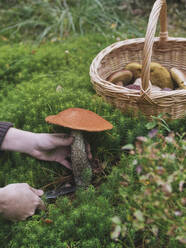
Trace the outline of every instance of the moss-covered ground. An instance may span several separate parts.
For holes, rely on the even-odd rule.
[[[97,33],[82,35],[72,35],[62,41],[46,41],[38,46],[25,42],[13,43],[6,40],[1,40],[0,53],[0,120],[13,122],[15,127],[34,132],[69,132],[64,128],[50,125],[45,122],[45,117],[71,107],[78,107],[92,110],[112,123],[114,127],[112,130],[100,133],[84,133],[91,147],[94,160],[94,175],[92,183],[87,190],[78,191],[74,194],[59,198],[52,202],[46,202],[47,212],[38,212],[26,221],[13,223],[2,219],[0,221],[0,247],[5,248],[93,248],[152,247],[183,248],[185,241],[185,189],[184,185],[185,177],[185,157],[186,145],[185,141],[186,125],[186,117],[180,120],[165,122],[160,118],[150,122],[143,116],[134,117],[123,113],[102,100],[95,92],[89,78],[89,68],[92,61],[99,51],[116,41],[116,35],[103,35]],[[71,178],[73,174],[57,163],[40,161],[23,154],[9,152],[5,152],[0,154],[0,187],[17,182],[26,182],[36,188],[42,188],[46,191],[54,188],[58,184],[50,184],[60,178],[62,183],[65,178]],[[137,36],[144,36],[145,28],[140,27],[142,32]]]

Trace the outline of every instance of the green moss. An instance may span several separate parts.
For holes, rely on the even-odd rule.
[[[102,116],[113,124],[114,128],[110,131],[99,133],[85,133],[85,137],[91,145],[93,155],[101,169],[99,173],[94,175],[93,184],[85,191],[79,191],[72,197],[62,197],[55,202],[47,206],[48,212],[40,212],[25,222],[11,223],[2,220],[0,224],[0,230],[1,247],[9,247],[13,248],[40,247],[70,248],[99,247],[118,248],[123,247],[122,240],[117,242],[110,239],[112,228],[111,216],[118,215],[123,219],[127,219],[131,214],[132,209],[122,200],[120,185],[124,177],[131,185],[124,190],[130,198],[137,190],[142,194],[141,188],[136,183],[137,177],[132,158],[121,151],[121,147],[129,143],[134,144],[137,136],[145,136],[149,132],[146,128],[147,120],[142,116],[134,118],[129,115],[125,115],[105,102],[95,94],[89,78],[89,66],[94,56],[102,49],[114,41],[95,34],[91,36],[73,37],[64,43],[54,44],[48,43],[36,48],[23,45],[3,46],[0,58],[0,86],[1,90],[0,97],[0,120],[13,122],[15,127],[34,132],[69,132],[64,128],[45,123],[45,117],[71,107],[79,107],[91,110]],[[28,182],[31,186],[39,188],[53,181],[60,175],[66,175],[70,173],[58,164],[40,161],[25,155],[17,153],[6,152],[1,155],[0,162],[1,166],[0,179],[0,186],[15,182]],[[130,225],[130,217],[127,223],[128,235],[124,241],[131,248],[131,240],[141,242],[143,235],[137,231]],[[185,132],[185,119],[167,123],[172,130]],[[51,224],[44,221],[48,218],[52,220]],[[157,247],[155,239],[152,247]],[[179,244],[175,239],[171,244]],[[162,236],[166,237],[166,233],[162,231]],[[162,239],[162,246],[167,243]],[[174,148],[167,148],[172,152]],[[173,167],[177,170],[177,166]]]

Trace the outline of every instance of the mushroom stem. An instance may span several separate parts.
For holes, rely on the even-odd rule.
[[[71,133],[74,138],[74,141],[72,145],[71,146],[71,154],[72,168],[76,185],[78,187],[87,187],[91,182],[92,174],[92,170],[91,165],[89,161],[87,156],[86,149],[82,132],[78,130],[72,130],[72,133]]]

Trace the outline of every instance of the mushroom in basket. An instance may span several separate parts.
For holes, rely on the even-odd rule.
[[[176,68],[171,68],[170,72],[173,79],[179,88],[177,89],[186,89],[186,74],[185,74],[180,70]]]
[[[118,71],[117,71],[111,74],[107,79],[107,81],[109,81],[119,86],[124,86],[131,82],[131,81],[133,77],[133,76],[132,72],[128,70],[123,69]]]

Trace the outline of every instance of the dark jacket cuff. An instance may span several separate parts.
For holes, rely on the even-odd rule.
[[[7,132],[10,127],[13,127],[13,124],[9,122],[0,122],[0,148],[1,146],[1,145]]]

